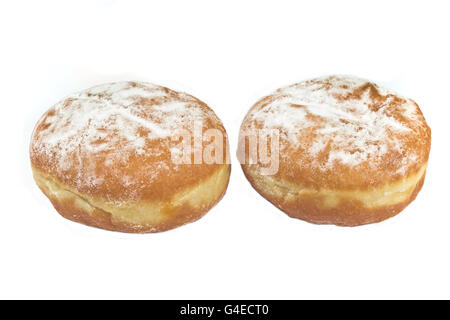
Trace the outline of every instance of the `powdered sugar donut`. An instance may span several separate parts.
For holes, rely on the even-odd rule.
[[[98,86],[70,96],[49,109],[38,122],[33,133],[30,146],[30,156],[34,177],[38,185],[51,201],[58,212],[66,218],[92,226],[112,230],[128,232],[155,232],[170,229],[198,219],[220,200],[227,187],[231,167],[226,159],[228,147],[226,132],[220,120],[207,105],[190,95],[147,83],[129,82],[117,82]],[[203,152],[207,148],[216,150],[213,159],[204,158]],[[202,133],[214,130],[216,141],[210,142]],[[191,147],[192,142],[196,142],[196,147]]]
[[[353,226],[381,221],[398,213],[415,198],[423,183],[430,149],[431,132],[417,104],[410,99],[402,97],[371,82],[353,77],[330,76],[306,81],[283,88],[257,102],[251,109],[242,123],[240,145],[242,167],[246,176],[256,190],[271,202],[290,216],[319,224],[330,224]],[[276,172],[264,173],[268,163],[262,161],[257,153],[250,152],[266,144],[255,138],[257,148],[245,147],[251,141],[247,138],[255,132],[277,132],[278,145],[272,145],[272,161],[278,161]]]

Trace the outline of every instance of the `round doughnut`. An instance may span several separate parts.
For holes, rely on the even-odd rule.
[[[250,109],[241,126],[238,154],[245,175],[257,192],[291,217],[318,224],[332,224],[344,226],[354,226],[378,222],[394,216],[414,200],[424,181],[431,141],[431,132],[417,104],[410,99],[402,97],[371,82],[359,78],[346,76],[329,76],[306,81],[279,89],[259,101]],[[269,155],[261,159],[261,151],[266,150]]]
[[[220,120],[206,104],[192,96],[155,85],[139,82],[117,82],[94,87],[68,97],[49,109],[38,122],[32,135],[30,146],[30,156],[33,175],[37,184],[61,215],[71,220],[91,226],[115,231],[140,233],[164,231],[199,219],[221,199],[227,188],[231,168],[228,160],[228,142],[226,132]],[[207,157],[209,151],[213,157]]]

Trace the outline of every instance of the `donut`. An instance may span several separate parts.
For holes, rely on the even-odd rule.
[[[379,222],[397,214],[415,199],[424,182],[431,142],[431,132],[418,106],[414,101],[383,88],[372,82],[352,76],[326,76],[302,82],[279,89],[258,101],[248,112],[242,123],[239,136],[238,155],[244,174],[257,192],[289,216],[317,224],[332,224],[342,226],[355,226]]]
[[[231,168],[228,159],[228,140],[226,132],[219,118],[205,103],[188,94],[174,91],[164,87],[142,82],[115,82],[94,87],[69,96],[52,107],[40,118],[32,134],[30,145],[30,157],[33,176],[38,186],[49,199],[57,211],[64,217],[83,224],[108,230],[135,233],[145,233],[165,231],[199,219],[222,198],[227,188]]]

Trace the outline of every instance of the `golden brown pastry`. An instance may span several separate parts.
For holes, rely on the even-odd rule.
[[[88,225],[110,230],[126,232],[157,232],[167,230],[199,219],[221,199],[227,187],[230,173],[230,165],[226,160],[228,145],[226,132],[220,120],[206,104],[187,94],[174,91],[167,88],[146,83],[132,82],[119,82],[97,86],[68,97],[47,111],[38,122],[33,133],[30,146],[30,158],[35,181],[61,215],[71,220]],[[203,161],[202,153],[209,144],[202,134],[209,129],[223,136],[223,140],[215,141],[217,161]],[[195,147],[184,149],[183,138],[190,133],[196,140],[195,129],[200,133],[200,143]],[[200,158],[193,155],[200,150]]]
[[[344,226],[354,226],[378,222],[395,215],[412,202],[423,185],[430,148],[431,132],[417,104],[410,99],[402,97],[371,82],[353,77],[330,76],[302,82],[280,89],[258,101],[250,110],[242,123],[240,136],[239,155],[244,173],[254,188],[264,197],[290,216],[319,224],[334,224]],[[276,131],[278,135],[266,140],[256,139],[256,147],[251,147],[250,136],[256,132],[270,132]],[[263,146],[271,153],[263,162],[255,150],[264,151]],[[279,144],[270,144],[275,138],[279,139]],[[268,165],[276,169],[268,174]]]

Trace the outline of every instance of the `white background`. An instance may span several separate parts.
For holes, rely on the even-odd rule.
[[[448,1],[208,1],[28,1],[2,1],[0,5],[1,164],[0,263],[0,298],[226,298],[450,298],[450,215],[448,203],[449,159],[449,105],[450,9]],[[104,82],[123,80],[143,80],[188,92],[209,104],[223,121],[229,135],[234,155],[240,122],[253,103],[276,88],[316,76],[335,73],[355,75],[373,80],[415,100],[420,106],[432,130],[432,148],[426,182],[417,199],[398,216],[378,224],[353,228],[314,225],[289,218],[257,194],[245,179],[234,156],[230,185],[224,199],[198,222],[160,234],[132,235],[103,231],[71,222],[60,217],[33,182],[28,158],[28,144],[34,124],[49,107],[70,93]]]

